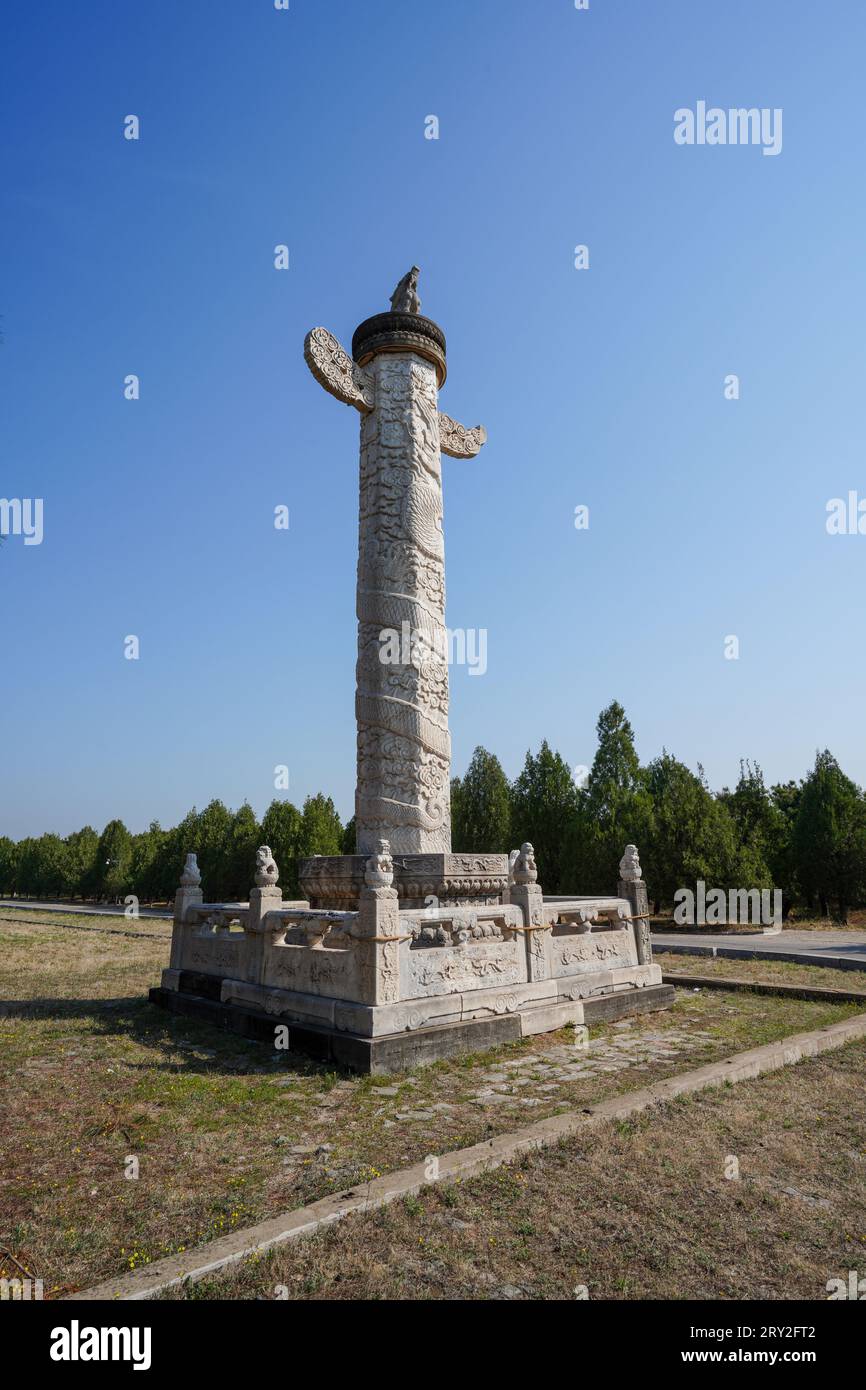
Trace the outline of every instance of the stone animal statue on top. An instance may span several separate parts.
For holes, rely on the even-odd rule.
[[[255,885],[260,888],[275,886],[278,881],[279,877],[278,868],[269,846],[260,846],[256,853]]]
[[[418,286],[419,267],[414,266],[400,280],[391,298],[391,308],[393,312],[399,312],[416,314],[420,313],[421,303],[417,292]]]

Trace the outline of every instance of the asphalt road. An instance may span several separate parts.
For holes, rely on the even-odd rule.
[[[701,933],[678,933],[652,932],[653,950],[664,950],[683,955],[712,956],[734,959],[783,959],[796,963],[816,965],[839,969],[866,970],[866,932],[837,930],[819,931],[785,930],[777,935],[737,935]]]

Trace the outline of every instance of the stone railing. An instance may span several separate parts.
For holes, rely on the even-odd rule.
[[[246,928],[249,915],[249,904],[206,904],[189,896],[188,891],[182,888],[178,893],[176,903],[170,963],[170,969],[222,976],[241,968],[246,952]]]
[[[195,855],[189,855],[176,899],[170,968],[164,975],[165,987],[180,988],[180,974],[219,979],[222,999],[234,999],[276,1012],[281,998],[303,999],[315,1015],[317,998],[373,1006],[496,987],[510,989],[569,976],[651,964],[645,886],[628,855],[621,866],[620,897],[542,898],[531,844],[512,855],[506,904],[401,911],[387,842],[383,842],[368,861],[356,911],[313,909],[305,902],[283,903],[277,868],[267,846],[258,851],[256,881],[248,903],[204,903]]]

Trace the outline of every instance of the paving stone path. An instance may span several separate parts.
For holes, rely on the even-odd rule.
[[[485,1071],[473,1073],[473,1082],[482,1084],[460,1099],[479,1109],[532,1108],[555,1102],[557,1092],[562,1091],[563,1101],[569,1100],[567,1084],[606,1073],[619,1072],[630,1068],[639,1071],[655,1062],[671,1063],[712,1042],[712,1033],[686,1026],[658,1032],[639,1031],[631,1019],[612,1025],[611,1034],[605,1041],[591,1041],[588,1046],[568,1043],[555,1046],[544,1051],[493,1064]],[[423,1108],[413,1109],[405,1106],[391,1111],[383,1121],[385,1127],[433,1119],[439,1114],[445,1115],[459,1108],[452,1103],[440,1102]],[[401,1087],[379,1087],[378,1095],[389,1098],[396,1095]]]
[[[711,1034],[693,1029],[667,1030],[663,1033],[642,1032],[634,1036],[633,1024],[626,1021],[612,1026],[614,1036],[605,1041],[591,1042],[588,1047],[568,1043],[546,1050],[543,1055],[532,1054],[499,1064],[486,1073],[482,1087],[471,1097],[472,1103],[483,1108],[494,1105],[539,1106],[549,1099],[563,1084],[603,1073],[617,1072],[630,1068],[638,1069],[660,1059],[668,1062],[706,1045],[711,1039]]]

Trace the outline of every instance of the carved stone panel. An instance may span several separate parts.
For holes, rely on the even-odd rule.
[[[628,928],[588,933],[579,933],[569,936],[558,935],[552,939],[550,947],[552,972],[554,978],[597,971],[623,968],[637,964],[637,953],[633,934]]]
[[[513,940],[507,942],[473,943],[458,947],[444,947],[407,951],[402,958],[403,968],[402,997],[406,999],[462,993],[473,990],[513,986],[524,983],[527,979],[525,953],[521,941]]]
[[[262,983],[267,986],[342,999],[354,999],[359,997],[359,960],[357,947],[338,949],[280,944],[272,947],[266,954]]]

